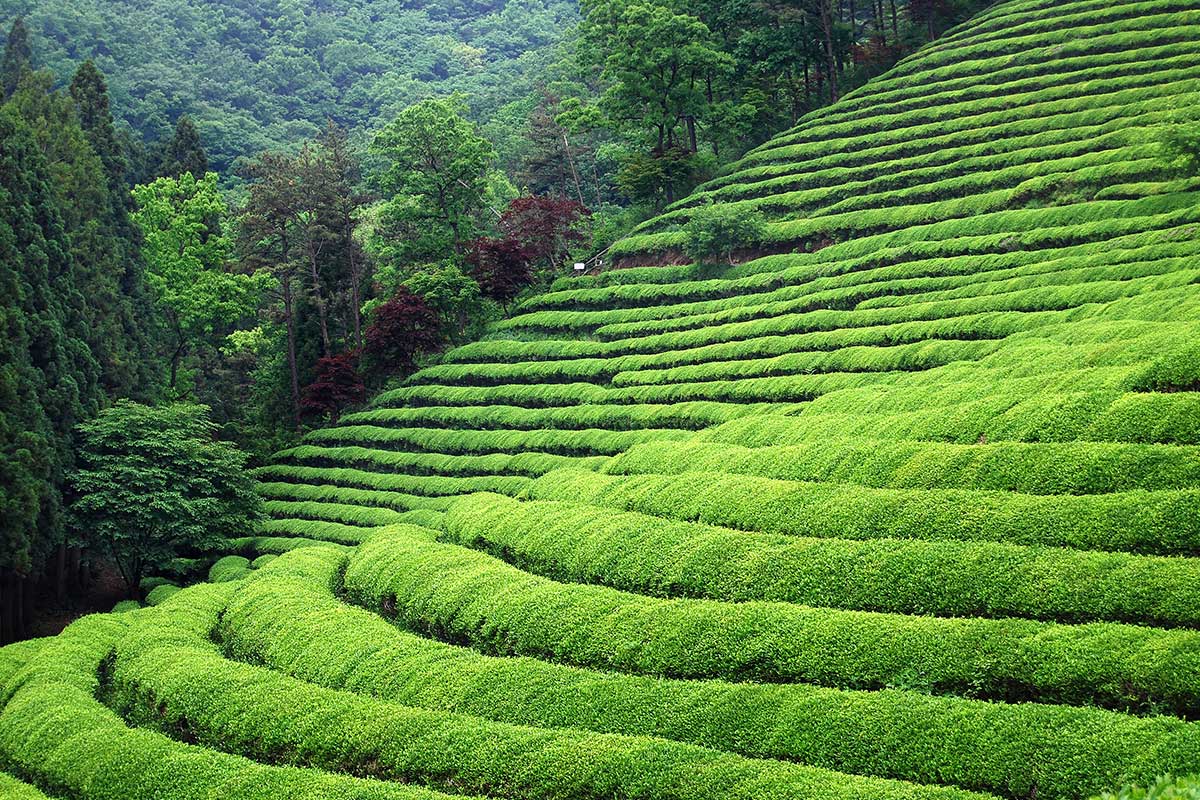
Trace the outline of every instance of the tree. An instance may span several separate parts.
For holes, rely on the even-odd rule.
[[[1200,131],[1195,123],[1181,120],[1161,129],[1159,140],[1167,170],[1172,176],[1187,178],[1200,176]]]
[[[116,200],[120,208],[128,208],[129,203],[126,182],[126,165],[122,148],[116,134],[105,77],[91,60],[87,60],[77,70],[68,88],[78,110],[80,123],[93,149],[103,163],[108,180],[110,193]]]
[[[245,263],[252,269],[264,269],[277,280],[279,288],[279,311],[286,334],[286,354],[293,421],[298,430],[301,425],[301,400],[298,351],[297,295],[299,291],[300,264],[296,254],[298,200],[289,156],[264,152],[258,159],[243,168],[242,175],[250,181],[247,201],[242,214],[239,228]]]
[[[0,533],[0,642],[21,637],[28,614],[27,596],[31,577],[45,564],[49,554],[63,542],[62,495],[64,476],[71,463],[70,435],[75,423],[97,409],[101,399],[98,383],[99,367],[79,331],[80,309],[84,304],[51,170],[34,135],[11,107],[0,108],[0,410]]]
[[[26,123],[46,159],[53,179],[52,186],[70,246],[81,303],[71,309],[69,322],[88,346],[101,368],[100,382],[106,395],[145,397],[157,389],[158,357],[152,335],[159,323],[143,283],[136,245],[128,238],[132,230],[120,221],[120,210],[114,210],[102,164],[79,125],[73,100],[64,93],[53,90],[54,78],[48,70],[29,73],[8,103]]]
[[[420,268],[404,278],[403,285],[424,300],[429,307],[438,315],[442,331],[451,344],[458,345],[476,338],[482,333],[488,321],[499,313],[494,304],[484,298],[478,282],[464,272],[456,259],[447,260]]]
[[[758,210],[746,210],[726,205],[709,205],[693,210],[691,217],[684,227],[687,240],[684,248],[685,254],[697,264],[707,262],[715,258],[723,258],[732,266],[734,251],[755,246],[761,242],[766,231],[766,220]]]
[[[708,26],[700,19],[658,3],[623,0],[593,0],[585,5],[586,17],[582,30],[583,54],[599,67],[601,77],[609,84],[599,103],[611,128],[637,133],[655,159],[687,160],[698,153],[698,125],[711,99],[709,89],[714,79],[732,68],[732,58],[723,52]],[[650,185],[626,180],[626,187],[649,185],[645,198],[659,205],[672,202],[684,187],[676,178],[686,173],[673,166],[669,171],[664,169]],[[640,169],[643,176],[654,172]]]
[[[359,358],[357,352],[353,351],[319,359],[316,365],[314,380],[303,390],[301,404],[304,415],[326,417],[332,422],[336,422],[341,412],[346,406],[363,402],[366,396],[366,389],[358,367]]]
[[[372,372],[383,376],[408,373],[414,370],[419,356],[437,351],[442,342],[437,315],[421,297],[401,286],[392,298],[377,307],[373,313],[373,320],[365,332],[365,352]]]
[[[465,105],[460,95],[449,98],[427,100],[405,110],[376,136],[371,146],[372,152],[385,160],[386,166],[380,178],[380,184],[387,199],[384,217],[408,240],[399,243],[397,255],[404,260],[427,260],[441,258],[448,251],[461,252],[464,244],[476,234],[478,214],[484,206],[489,169],[495,158],[494,149],[465,117]]]
[[[499,227],[504,234],[521,245],[529,261],[547,273],[553,273],[571,256],[572,252],[590,242],[589,233],[582,224],[591,217],[591,212],[578,202],[561,198],[528,196],[514,199],[503,213],[499,221]]]
[[[0,61],[0,99],[7,99],[13,95],[23,78],[32,68],[32,55],[27,28],[23,17],[17,17],[10,28],[2,61]]]
[[[529,254],[521,243],[511,238],[500,238],[482,237],[472,242],[467,258],[473,276],[479,284],[484,295],[500,303],[507,315],[509,303],[533,280]]]
[[[70,480],[77,496],[70,508],[80,530],[115,562],[132,594],[147,571],[167,568],[171,560],[182,555],[219,548],[230,538],[248,535],[263,514],[252,476],[246,470],[246,456],[231,444],[215,440],[216,430],[204,405],[178,404],[154,407],[123,400],[79,427],[79,463]]]
[[[172,139],[167,146],[158,172],[160,176],[178,178],[187,173],[200,180],[209,170],[208,160],[197,129],[189,116],[185,114],[178,119]]]
[[[217,346],[231,327],[254,312],[261,280],[250,275],[231,273],[228,268],[232,244],[219,223],[226,211],[217,186],[217,175],[211,172],[198,179],[189,172],[177,179],[165,177],[133,190],[137,208],[133,218],[142,233],[142,250],[147,267],[147,279],[167,317],[173,338],[170,353],[169,388],[174,395],[187,394],[180,388],[178,379],[181,364],[190,351],[202,346]]]

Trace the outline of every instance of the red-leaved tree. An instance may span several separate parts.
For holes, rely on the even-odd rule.
[[[317,361],[315,378],[303,391],[301,399],[301,411],[306,416],[327,416],[335,422],[345,406],[363,402],[366,395],[364,381],[358,369],[359,356],[356,350],[322,358]]]
[[[483,294],[499,302],[507,315],[508,306],[524,287],[529,285],[533,279],[528,252],[521,243],[511,238],[481,237],[471,242],[467,257],[473,276],[478,283]]]
[[[499,227],[508,238],[517,242],[524,248],[529,261],[535,266],[550,271],[565,263],[573,249],[588,242],[590,237],[583,223],[590,218],[591,213],[586,207],[575,201],[561,198],[534,196],[515,198],[503,213],[499,221]]]
[[[365,351],[371,371],[383,376],[407,373],[415,370],[417,356],[437,351],[442,342],[438,316],[420,296],[401,286],[392,298],[375,309],[372,322],[365,332]]]

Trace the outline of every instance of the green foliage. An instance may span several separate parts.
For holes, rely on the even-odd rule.
[[[1163,776],[1144,788],[1139,786],[1127,786],[1114,793],[1106,792],[1098,796],[1102,800],[1194,800],[1200,796],[1200,785],[1195,778],[1184,777],[1176,779],[1169,776]]]
[[[709,262],[717,257],[732,264],[734,251],[752,249],[763,237],[766,227],[766,220],[758,211],[745,211],[729,206],[709,206],[695,210],[684,229],[688,238],[683,252],[695,263]]]
[[[466,107],[464,97],[427,100],[407,108],[377,134],[372,143],[372,152],[384,161],[385,167],[379,178],[381,188],[388,199],[382,215],[387,230],[379,246],[384,261],[398,259],[402,262],[435,258],[451,250],[457,251],[475,235],[487,188],[487,174],[496,156],[493,147],[478,134],[476,126],[465,118]]]
[[[446,338],[453,344],[460,344],[477,339],[486,328],[487,324],[499,316],[499,309],[483,297],[478,283],[468,275],[455,260],[446,260],[423,268],[419,268],[402,278],[401,282],[413,293],[422,297],[428,306],[439,315]]]
[[[203,406],[177,404],[155,408],[122,401],[80,427],[79,465],[71,479],[76,498],[71,509],[89,543],[103,549],[117,564],[131,591],[146,571],[164,569],[172,559],[191,550],[212,548],[228,538],[246,534],[261,514],[251,478],[244,472],[245,456],[229,444],[213,440],[215,431]]]
[[[1189,589],[1200,579],[1200,568],[1191,560],[995,544],[875,539],[859,542],[830,538],[787,538],[692,523],[675,523],[644,514],[616,514],[608,510],[566,502],[519,502],[494,495],[478,494],[453,502],[442,525],[450,541],[490,553],[522,569],[562,581],[601,584],[650,596],[704,598],[731,602],[778,601],[813,606],[944,616],[1015,616],[1076,622],[1106,620],[1189,626],[1200,624],[1200,608]]]
[[[209,171],[207,157],[200,139],[199,133],[193,121],[185,114],[178,119],[172,139],[167,145],[158,172],[165,177],[180,178],[185,174],[190,174],[198,180],[203,180]]]
[[[214,171],[230,179],[240,158],[268,150],[281,150],[319,134],[329,120],[365,132],[382,126],[400,110],[429,96],[459,91],[471,96],[472,113],[485,120],[507,103],[530,94],[554,48],[578,17],[575,4],[562,0],[534,3],[370,0],[350,6],[314,2],[254,4],[230,0],[208,0],[198,5],[166,0],[151,8],[128,0],[79,7],[65,0],[50,0],[31,5],[23,0],[0,1],[0,17],[5,23],[24,11],[37,61],[66,76],[89,56],[111,77],[115,110],[145,142],[168,141],[177,114],[190,114],[204,140]]]
[[[1194,122],[1183,122],[1166,127],[1161,134],[1161,144],[1163,155],[1169,169],[1180,176],[1190,178],[1200,175],[1200,132]]]
[[[64,475],[71,464],[71,427],[96,409],[101,400],[98,382],[100,369],[83,336],[83,290],[64,225],[53,175],[33,134],[11,107],[0,108],[0,299],[5,335],[0,337],[0,395],[5,413],[0,417],[0,467],[4,515],[0,567],[23,575],[41,567],[50,549],[63,541],[62,494]]]
[[[240,274],[230,270],[231,242],[225,231],[226,208],[217,187],[217,174],[209,172],[197,178],[187,171],[178,178],[164,177],[134,189],[133,196],[137,206],[132,218],[142,233],[142,253],[146,263],[146,279],[168,319],[173,337],[168,390],[177,396],[187,394],[186,385],[192,382],[185,377],[181,387],[179,372],[193,350],[217,348],[231,328],[254,314],[265,276]]]
[[[0,99],[7,100],[17,89],[21,81],[32,67],[32,52],[29,41],[29,34],[23,17],[17,17],[13,22],[8,34],[2,60],[0,64]]]

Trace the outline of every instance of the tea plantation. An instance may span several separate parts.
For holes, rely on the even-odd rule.
[[[1195,0],[1008,0],[763,147],[616,247],[618,269],[561,281],[493,330],[278,457],[258,475],[271,519],[190,589],[156,589],[150,608],[82,618],[61,635],[0,649],[0,795],[35,798],[624,798],[629,800],[1078,798],[1200,771],[1200,180],[1167,169],[1160,131],[1200,120],[1200,3]],[[766,231],[729,266],[680,264],[687,219],[706,204],[762,212]]]

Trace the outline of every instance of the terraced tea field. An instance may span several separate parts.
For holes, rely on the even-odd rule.
[[[713,798],[1069,799],[1200,767],[1200,180],[1167,175],[1155,131],[1200,117],[1200,1],[1013,0],[1001,3],[774,141],[622,243],[614,255],[630,268],[559,282],[493,331],[280,456],[259,475],[272,519],[213,567],[212,582],[160,596],[154,608],[81,619],[60,636],[0,649],[0,791],[23,797],[100,798]],[[705,200],[760,209],[771,221],[756,256],[723,271],[679,263],[680,225]]]

